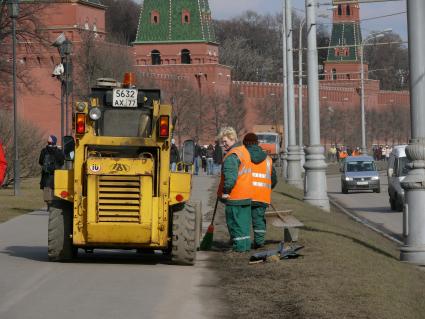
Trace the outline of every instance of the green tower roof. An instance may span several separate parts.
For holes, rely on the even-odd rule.
[[[332,29],[332,34],[330,42],[330,47],[328,50],[327,62],[353,62],[358,61],[359,57],[359,50],[361,43],[362,36],[360,27],[359,22],[345,22],[343,23],[334,23]]]
[[[141,7],[138,30],[135,43],[158,43],[162,42],[167,43],[180,42],[211,42],[215,43],[216,41],[208,0],[144,0]]]

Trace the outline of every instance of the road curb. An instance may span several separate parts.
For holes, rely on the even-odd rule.
[[[359,216],[355,213],[349,210],[343,206],[339,202],[328,195],[330,203],[340,210],[345,214],[357,222],[358,222],[377,233],[401,246],[405,244],[397,238],[376,227],[366,219]]]

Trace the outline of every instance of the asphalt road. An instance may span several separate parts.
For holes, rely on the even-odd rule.
[[[207,267],[207,255],[200,253],[195,267],[186,267],[170,265],[162,256],[138,256],[133,252],[119,252],[103,251],[93,254],[80,253],[80,259],[71,263],[53,263],[47,261],[47,228],[48,216],[45,211],[36,211],[0,225],[0,319],[63,319],[88,318],[92,319],[125,318],[171,318],[176,319],[221,318],[225,317],[226,311],[220,299],[221,295],[217,279]],[[208,204],[208,191],[213,182],[211,177],[195,177],[192,198],[203,201],[204,215],[210,208]]]
[[[341,184],[340,175],[327,175],[328,194],[331,198],[358,217],[367,221],[367,223],[400,241],[402,241],[402,232],[403,228],[402,221],[402,213],[391,211],[389,202],[387,175],[381,174],[381,193],[378,194],[371,191],[350,191],[349,194],[341,194]]]

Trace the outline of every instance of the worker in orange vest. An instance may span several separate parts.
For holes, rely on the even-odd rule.
[[[339,156],[341,160],[343,160],[348,157],[348,155],[347,151],[343,150],[341,151]]]
[[[258,248],[263,247],[265,242],[266,226],[265,212],[271,201],[271,193],[277,182],[277,177],[272,160],[258,145],[258,137],[253,133],[247,133],[244,138],[243,143],[250,154],[252,173],[252,195],[251,214],[254,236],[254,248]]]
[[[237,252],[242,252],[249,251],[251,247],[250,228],[251,230],[251,186],[252,182],[251,171],[251,161],[249,152],[242,144],[238,142],[236,131],[230,127],[226,127],[221,130],[219,137],[222,142],[227,153],[224,157],[222,169],[221,179],[217,195],[226,205],[225,209],[226,221],[231,239],[233,243],[233,250]]]

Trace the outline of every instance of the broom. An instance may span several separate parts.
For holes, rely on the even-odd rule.
[[[217,209],[218,201],[218,196],[215,203],[215,205],[213,215],[210,225],[209,225],[206,233],[200,245],[200,250],[205,251],[210,250],[212,246],[213,241],[214,229],[214,221]]]

